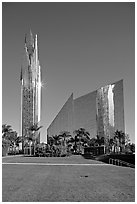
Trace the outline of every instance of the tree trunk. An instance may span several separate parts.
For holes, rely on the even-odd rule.
[[[79,136],[79,153],[80,155],[81,145],[81,138]]]
[[[30,157],[31,155],[31,142],[30,144]]]
[[[35,138],[36,134],[35,136],[36,132],[34,132],[34,157],[35,155],[35,144],[36,140]]]
[[[104,147],[104,155],[106,153],[105,150],[105,144]]]
[[[35,153],[36,145],[36,141],[34,141],[34,155],[35,157]]]

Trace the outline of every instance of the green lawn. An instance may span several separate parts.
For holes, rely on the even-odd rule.
[[[72,155],[74,156],[66,157],[32,157],[26,156],[28,157],[18,156],[13,156],[3,157],[3,162],[16,163],[44,163],[63,163],[68,164],[66,163],[72,164],[70,163],[74,164],[79,163],[81,164],[86,163],[91,164],[95,163],[93,164],[98,164],[103,163],[95,160],[85,159],[81,156],[77,155]]]
[[[23,164],[19,165],[13,164],[3,164],[2,179],[2,201],[5,202],[44,202],[79,202],[77,201],[86,202],[125,202],[135,201],[135,169],[123,167],[114,166],[110,165],[97,165],[83,166],[85,165],[77,166],[62,166],[51,166],[50,163],[54,163],[79,164],[91,163],[95,164],[101,164],[98,161],[86,160],[79,156],[74,156],[66,158],[27,158],[21,157],[3,158],[4,163],[8,162],[13,163],[19,162],[24,163],[49,163],[49,166],[44,166],[29,164]]]

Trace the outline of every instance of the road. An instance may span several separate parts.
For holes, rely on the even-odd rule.
[[[135,201],[135,169],[125,167],[121,167],[104,164],[98,161],[91,160],[87,160],[79,156],[73,156],[65,158],[37,158],[11,157],[3,158],[2,185],[2,201],[5,202],[80,202],[126,202]]]

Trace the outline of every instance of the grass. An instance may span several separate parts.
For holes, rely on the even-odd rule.
[[[2,174],[2,201],[5,202],[67,202],[116,202],[130,202],[130,201],[134,202],[135,198],[135,171],[134,169],[108,165],[94,166],[96,165],[86,166],[83,165],[79,166],[54,166],[50,166],[28,165],[13,165],[4,164]],[[4,163],[8,162],[13,163],[19,162],[24,163],[63,163],[67,163],[71,164],[82,163],[100,164],[99,161],[86,160],[80,156],[71,156],[73,157],[61,158],[37,158],[21,157],[3,158]]]

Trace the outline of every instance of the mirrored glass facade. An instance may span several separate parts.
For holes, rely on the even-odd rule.
[[[82,127],[86,129],[90,134],[90,138],[98,136],[101,137],[105,137],[106,142],[109,139],[114,137],[114,131],[119,130],[125,131],[124,118],[124,105],[123,84],[123,80],[105,86],[100,88],[95,91],[75,99],[73,99],[73,93],[64,105],[47,130],[47,135],[49,136],[58,135],[62,131],[69,131],[73,136],[73,131]]]

